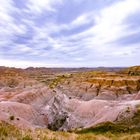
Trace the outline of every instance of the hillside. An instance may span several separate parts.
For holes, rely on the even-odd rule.
[[[139,76],[140,74],[140,66],[131,66],[133,67],[129,67],[122,70],[122,73],[125,74],[136,76]]]
[[[27,132],[32,139],[36,139],[37,135],[34,135],[34,129],[41,139],[46,139],[40,137],[42,132],[44,137],[50,137],[47,135],[52,135],[57,139],[74,139],[72,140],[80,139],[94,139],[92,138],[101,139],[112,139],[118,137],[122,139],[122,134],[125,133],[128,138],[130,133],[133,133],[132,140],[133,136],[139,138],[140,122],[139,118],[140,104],[140,77],[137,73],[133,75],[125,72],[129,69],[134,72],[138,71],[138,67],[125,68],[124,70],[110,69],[103,70],[98,68],[96,69],[71,69],[35,68],[21,69],[1,67],[0,70],[0,118],[1,122],[0,131],[0,137],[9,139],[13,135],[18,139],[21,134],[20,128],[26,132],[30,128],[31,132]],[[12,127],[16,131],[9,132]],[[11,133],[5,135],[3,133]],[[15,136],[16,132],[19,136]],[[59,132],[60,131],[68,131],[66,132]],[[52,132],[57,130],[58,132]],[[109,135],[106,133],[112,133]],[[67,132],[72,132],[72,134]]]

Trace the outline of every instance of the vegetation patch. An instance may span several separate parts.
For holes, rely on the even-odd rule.
[[[61,76],[58,76],[50,81],[49,86],[51,88],[55,88],[59,83],[67,78],[67,76],[63,75],[59,75]]]
[[[101,125],[99,128],[99,126],[95,129],[90,129],[90,131],[86,129],[86,131],[82,131],[82,134],[81,132],[76,134],[76,133],[73,132],[71,133],[60,131],[51,131],[47,129],[40,128],[36,129],[33,131],[29,130],[21,129],[9,124],[4,122],[0,122],[0,139],[3,140],[139,140],[140,138],[140,133],[123,133],[125,132],[116,133],[106,132],[106,130],[110,130],[111,128],[115,128],[113,124],[109,122],[101,128]],[[107,128],[104,127],[107,126]]]
[[[15,119],[15,118],[12,114],[9,118],[11,121]]]
[[[92,127],[84,129],[81,130],[76,132],[77,133],[94,133],[92,132],[99,133],[104,133],[109,132],[113,133],[128,132],[129,129],[125,126],[127,125],[120,124],[116,124],[111,122],[104,122],[106,123],[101,123],[97,125],[94,127]]]

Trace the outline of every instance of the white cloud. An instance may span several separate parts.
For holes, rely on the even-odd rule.
[[[22,13],[22,9],[21,11],[13,5],[12,0],[8,0],[4,1],[0,0],[1,1],[0,14],[0,47],[7,46],[11,43],[13,48],[9,47],[11,50],[11,55],[15,55],[15,62],[11,60],[9,60],[0,59],[0,64],[5,64],[11,66],[22,66],[20,67],[29,66],[71,66],[98,65],[105,65],[110,64],[111,60],[108,62],[104,60],[104,56],[107,56],[107,58],[111,58],[124,57],[128,56],[133,59],[139,53],[133,54],[137,48],[136,46],[130,45],[124,47],[115,43],[110,43],[120,38],[124,37],[140,31],[140,29],[132,30],[128,29],[128,24],[123,22],[129,15],[134,13],[140,11],[140,4],[139,0],[129,0],[117,1],[111,5],[104,8],[95,13],[92,11],[83,13],[76,18],[68,24],[62,24],[49,20],[49,21],[45,19],[46,23],[38,27],[32,17],[30,18],[26,18],[26,14],[28,15],[29,13],[36,17],[42,14],[46,10],[53,13],[57,14],[56,8],[55,6],[63,3],[63,0],[28,0],[27,5],[28,9],[24,10],[24,17],[18,25],[15,22],[15,20],[11,13],[15,12]],[[31,28],[32,35],[31,39],[26,42],[26,44],[19,44],[15,42],[12,42],[15,35],[25,35],[29,32],[27,27]],[[30,56],[36,57],[40,59],[45,58],[44,62],[24,61],[16,59],[16,54],[20,54],[20,53],[24,55],[25,53]],[[89,23],[94,24],[89,29],[79,32],[67,35],[62,34],[66,31],[72,31],[81,26]],[[52,36],[52,34],[56,34],[56,36]],[[46,60],[50,58],[50,62]],[[71,62],[65,62],[66,60]],[[14,63],[11,65],[11,61]],[[79,1],[76,0],[78,4]]]
[[[26,31],[26,26],[21,24],[17,26],[15,23],[15,20],[13,16],[12,15],[15,11],[15,13],[20,11],[15,7],[14,6],[13,1],[11,0],[7,0],[5,1],[1,0],[0,3],[1,4],[0,9],[0,46],[5,46],[13,42],[12,41],[12,40],[15,34],[24,34]]]
[[[68,26],[68,27],[72,28],[82,25],[89,23],[92,23],[94,20],[93,16],[94,17],[93,15],[95,14],[91,13],[85,13],[87,14],[83,14],[79,16],[71,22]]]
[[[23,68],[32,67],[30,66],[35,67],[76,67],[83,66],[79,63],[68,62],[70,63],[66,62],[59,62],[53,61],[55,62],[51,61],[51,63],[49,60],[45,62],[39,61],[33,61],[29,60],[27,61],[21,60],[17,60],[13,59],[15,60],[7,59],[0,59],[0,66],[5,66],[12,67]]]
[[[132,30],[134,31],[127,31],[125,30],[127,26],[123,24],[123,20],[130,14],[132,14],[132,12],[136,12],[140,6],[137,0],[127,0],[123,1],[120,1],[104,9],[101,9],[100,14],[95,16],[92,12],[81,15],[71,22],[72,23],[66,24],[60,24],[62,25],[52,23],[48,23],[44,26],[41,28],[36,28],[36,34],[33,40],[38,42],[41,38],[42,39],[46,40],[48,45],[50,45],[57,51],[64,51],[69,54],[71,54],[73,50],[74,52],[76,48],[76,47],[80,46],[84,46],[85,47],[80,49],[89,49],[89,55],[93,56],[92,55],[92,51],[94,54],[95,52],[101,54],[106,55],[112,52],[108,51],[113,49],[113,51],[114,51],[119,48],[113,46],[110,44],[105,44],[107,43],[115,40],[122,36],[128,35],[128,34],[136,31]],[[94,26],[88,30],[66,37],[68,36],[60,36],[56,38],[53,38],[48,34],[56,32],[61,32],[61,30],[70,30],[75,27],[89,22],[95,22],[92,20],[96,20],[96,25],[92,25]],[[127,50],[125,49],[121,49],[122,53],[116,52],[117,53],[113,55],[121,54],[125,54],[123,53]],[[76,41],[77,46],[76,45],[75,47],[75,42],[71,42],[72,39],[78,40]],[[44,45],[40,45],[40,47],[44,46],[45,44]],[[132,47],[128,47],[129,50]],[[81,59],[83,59],[82,57],[81,55]]]
[[[0,0],[0,5],[1,3],[0,10],[1,16],[3,16],[4,18],[5,15],[1,13],[9,14],[11,10],[12,11],[13,11],[13,7],[12,4],[13,6],[13,1],[11,0],[5,0],[7,1]],[[7,16],[7,15],[6,14],[6,16]]]
[[[124,1],[119,1],[110,6],[105,8],[106,9],[101,9],[101,10],[98,15],[94,16],[96,24],[97,25],[93,25],[93,27],[83,32],[78,33],[73,35],[68,38],[65,39],[68,40],[72,40],[72,39],[76,40],[80,40],[79,42],[79,46],[81,43],[82,47],[83,45],[88,49],[90,49],[89,55],[93,50],[93,52],[105,54],[110,53],[112,52],[108,51],[116,45],[117,44],[110,43],[122,37],[124,37],[140,31],[140,29],[135,29],[137,30],[131,29],[133,30],[128,30],[128,25],[124,23],[125,18],[126,18],[131,14],[140,11],[140,4],[139,0],[126,0]],[[122,46],[117,46],[114,51],[119,49]],[[127,50],[123,49],[121,51],[125,52]],[[132,47],[130,46],[126,49],[130,49]],[[80,19],[84,21],[84,18],[82,18]]]
[[[33,50],[29,47],[23,44],[18,44],[20,45],[16,45],[16,47],[15,47],[17,52],[29,52]]]
[[[129,15],[139,10],[140,12],[140,4],[139,0],[124,0],[126,1],[121,1],[113,5],[102,10],[100,16],[99,15],[96,19],[96,23],[97,25],[93,28],[97,38],[100,42],[102,41],[103,43],[111,41],[114,39],[121,38],[119,37],[125,36],[130,34],[135,31],[126,30],[127,27],[128,26],[123,23],[125,18]]]
[[[15,60],[4,59],[0,59],[0,65],[2,66],[15,67],[24,68],[32,66],[36,67],[36,66],[40,67],[44,66],[48,66],[43,63],[31,61]]]
[[[29,0],[29,4],[28,2],[27,7],[31,10],[28,12],[32,12],[30,11],[34,12],[37,11],[35,12],[40,13],[44,10],[52,11],[56,11],[57,10],[53,7],[57,4],[62,4],[63,0]]]

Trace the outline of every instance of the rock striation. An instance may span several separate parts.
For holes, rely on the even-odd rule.
[[[66,131],[92,128],[99,124],[110,122],[116,125],[121,124],[126,127],[135,128],[140,128],[140,120],[138,119],[140,116],[140,77],[138,74],[132,75],[125,73],[120,72],[92,71],[87,71],[83,72],[83,70],[71,72],[66,70],[60,73],[60,71],[55,73],[56,69],[51,73],[49,69],[42,69],[41,72],[39,68],[36,69],[32,68],[25,70],[12,68],[7,70],[3,68],[0,75],[0,120],[13,124],[19,127],[30,128],[34,128],[38,127],[42,128],[46,127],[52,130],[64,130]],[[45,73],[49,70],[49,74]]]

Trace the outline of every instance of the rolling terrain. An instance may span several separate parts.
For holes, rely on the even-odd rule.
[[[140,131],[140,66],[133,66],[135,67],[123,68],[106,68],[102,67],[96,68],[31,68],[23,69],[0,67],[0,135],[1,139],[25,139],[23,138],[32,139],[56,139],[62,140],[68,139],[72,140],[81,139],[87,140],[98,139],[114,139],[118,137],[122,139],[132,138],[130,139],[140,138],[139,129]],[[122,137],[124,133],[127,137]]]

